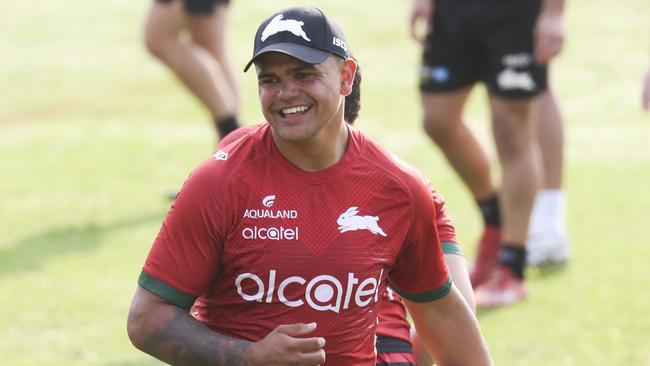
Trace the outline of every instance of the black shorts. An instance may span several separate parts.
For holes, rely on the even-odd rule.
[[[184,7],[187,13],[194,15],[198,15],[213,14],[216,4],[229,4],[229,0],[182,0],[184,3]],[[169,3],[175,0],[156,0],[157,2],[162,3]]]
[[[377,336],[376,346],[377,354],[376,366],[416,366],[416,360],[412,350],[411,343],[400,339],[388,337]]]
[[[533,38],[533,31],[541,5],[541,0],[435,0],[433,32],[427,35],[427,47],[423,54],[423,63],[420,74],[420,88],[422,92],[447,92],[471,85],[480,81],[484,82],[491,93],[504,97],[517,98],[533,96],[547,88],[547,66],[535,63],[533,56],[534,45]]]

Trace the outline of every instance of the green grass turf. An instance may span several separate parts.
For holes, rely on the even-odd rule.
[[[64,3],[5,2],[0,17],[0,291],[0,363],[4,365],[145,365],[158,363],[131,346],[125,334],[125,317],[140,268],[169,204],[162,198],[165,191],[179,187],[191,168],[210,153],[214,139],[207,115],[163,67],[149,57],[141,47],[141,21],[148,3],[120,0],[97,2],[71,0]],[[567,116],[567,166],[568,222],[575,256],[568,270],[551,276],[530,276],[531,299],[510,308],[479,313],[479,320],[497,365],[650,365],[650,280],[648,233],[650,198],[650,115],[640,112],[640,84],[650,49],[650,5],[644,0],[620,2],[576,0],[568,5],[568,41],[563,55],[555,62],[553,78]],[[420,129],[416,79],[419,51],[407,34],[408,2],[330,1],[312,1],[341,23],[364,72],[362,116],[357,124],[392,150],[419,166],[447,198],[449,208],[469,258],[480,229],[478,214],[464,187]],[[229,50],[237,66],[242,66],[251,54],[252,37],[259,20],[290,1],[267,2],[233,1]],[[491,148],[482,88],[476,88],[467,111],[477,131]],[[247,125],[260,120],[253,74],[241,75],[244,98],[242,116]]]

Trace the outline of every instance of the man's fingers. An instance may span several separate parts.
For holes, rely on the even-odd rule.
[[[326,343],[325,339],[321,337],[317,337],[301,338],[317,329],[317,324],[313,322],[311,323],[304,323],[280,325],[273,331],[284,335],[283,342],[288,352],[293,355],[291,358],[297,362],[291,364],[305,366],[313,366],[325,363],[325,352],[323,348]]]
[[[325,339],[321,337],[311,337],[305,338],[305,335],[313,332],[316,328],[316,323],[310,323],[284,324],[278,326],[261,341],[254,343],[255,349],[252,357],[253,361],[266,360],[264,364],[271,365],[282,365],[313,366],[320,365],[325,362]]]
[[[550,58],[550,53],[548,49],[548,47],[545,43],[539,42],[535,50],[535,61],[539,64],[546,64],[549,62]]]
[[[416,1],[411,11],[409,18],[410,34],[412,38],[420,44],[424,45],[426,36],[430,31],[432,27],[432,5],[430,0],[424,0],[422,1]],[[424,26],[424,30],[420,29]]]
[[[312,352],[320,350],[325,346],[326,342],[323,337],[314,337],[304,338],[302,337],[312,332],[316,329],[316,323],[303,323],[279,325],[279,326],[275,328],[274,332],[285,335],[286,336],[285,341],[289,349],[300,352]]]
[[[410,34],[412,38],[413,39],[419,42],[421,41],[417,33],[417,25],[419,17],[417,13],[412,13],[409,20],[410,28]]]
[[[314,352],[320,350],[325,346],[326,342],[324,338],[320,337],[314,337],[310,338],[298,338],[294,339],[293,348],[298,351],[305,352]]]
[[[535,59],[537,63],[544,64],[548,63],[549,61],[561,51],[563,44],[563,39],[559,37],[539,37],[536,43],[535,52]]]
[[[316,329],[317,325],[314,321],[311,323],[306,323],[288,324],[280,325],[274,329],[276,332],[288,335],[294,337],[298,336],[302,336],[310,333]]]

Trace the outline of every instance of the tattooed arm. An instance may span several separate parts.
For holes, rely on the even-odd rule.
[[[221,335],[211,330],[191,316],[187,310],[170,303],[164,299],[138,286],[130,308],[127,323],[127,331],[132,342],[138,349],[172,365],[235,365],[302,365],[307,366],[325,363],[324,339],[319,337],[301,338],[315,329],[315,323],[305,324],[280,325],[259,342],[250,342]]]

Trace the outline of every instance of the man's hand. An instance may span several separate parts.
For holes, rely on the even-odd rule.
[[[433,0],[414,0],[409,19],[410,25],[410,31],[411,37],[424,47],[426,47],[426,36],[431,30],[433,26]],[[425,23],[426,29],[423,36],[421,30],[418,29],[421,23]]]
[[[325,352],[323,348],[325,345],[325,339],[321,337],[302,338],[302,336],[309,334],[316,328],[316,323],[310,323],[308,324],[302,324],[280,325],[268,334],[265,338],[258,342],[253,344],[249,349],[249,355],[250,365],[258,365],[281,366],[289,365],[304,366],[313,366],[325,363]]]
[[[540,64],[546,64],[561,51],[565,37],[565,28],[563,16],[561,12],[551,11],[543,11],[537,19],[534,31],[535,57],[536,62]]]

